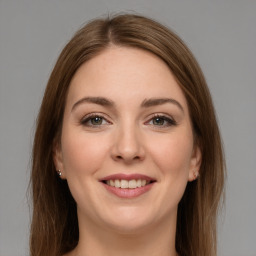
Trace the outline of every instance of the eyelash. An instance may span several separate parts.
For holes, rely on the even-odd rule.
[[[165,116],[167,115],[159,114],[154,114],[153,117],[151,117],[149,121],[146,122],[146,124],[147,124],[157,119],[159,119],[165,122],[165,124],[161,125],[156,125],[152,124],[152,125],[157,127],[158,128],[164,128],[172,126],[176,126],[177,124],[177,122],[172,118]]]
[[[94,128],[99,128],[102,126],[107,124],[111,124],[111,122],[106,119],[102,114],[93,113],[85,116],[80,122],[81,125]],[[153,117],[150,118],[149,121],[145,122],[146,125],[152,125],[158,128],[164,128],[177,125],[177,123],[174,119],[161,114],[154,114]],[[104,124],[100,123],[101,124],[92,124],[92,123],[89,124],[90,121],[91,123],[93,119],[95,119],[96,118],[100,118]],[[149,124],[152,122],[157,119],[158,119],[164,122],[164,124],[163,125]]]
[[[107,122],[105,123],[110,124],[112,123],[108,121],[102,114],[92,113],[87,115],[82,119],[80,123],[81,123],[81,125],[89,127],[98,128],[103,125],[106,125],[104,124],[94,124],[90,123],[90,124],[88,123],[93,121],[92,120],[96,118],[100,118],[102,121],[103,122]]]

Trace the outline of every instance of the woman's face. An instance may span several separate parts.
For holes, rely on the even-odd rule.
[[[122,232],[132,232],[159,225],[165,226],[167,220],[176,224],[177,206],[184,192],[187,182],[193,180],[195,171],[199,169],[201,153],[199,149],[194,145],[193,134],[187,104],[183,93],[166,64],[157,57],[150,53],[139,49],[112,46],[80,67],[72,79],[68,93],[64,114],[61,141],[60,145],[56,146],[54,157],[56,168],[61,170],[63,178],[67,180],[71,192],[77,204],[79,224],[118,230]]]

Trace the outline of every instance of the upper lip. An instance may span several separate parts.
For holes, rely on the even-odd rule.
[[[153,178],[146,175],[140,174],[131,174],[117,173],[119,174],[115,174],[109,175],[101,179],[100,181],[115,180],[140,180],[138,179],[149,181],[155,181],[157,180]]]

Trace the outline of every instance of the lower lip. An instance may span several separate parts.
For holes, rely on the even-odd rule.
[[[145,186],[132,189],[126,188],[127,189],[122,188],[118,188],[110,186],[104,183],[102,183],[107,190],[112,193],[121,198],[134,198],[139,196],[147,192],[151,189],[154,184],[155,183],[151,183]]]

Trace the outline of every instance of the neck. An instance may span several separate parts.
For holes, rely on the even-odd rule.
[[[89,222],[83,223],[80,217],[79,226],[79,242],[77,247],[67,256],[92,256],[90,255],[99,256],[131,256],[129,255],[138,256],[144,255],[151,256],[177,256],[175,248],[176,217],[175,220],[166,220],[159,224],[151,225],[151,227],[140,229],[142,230],[130,231],[125,233],[106,228],[98,227]]]

